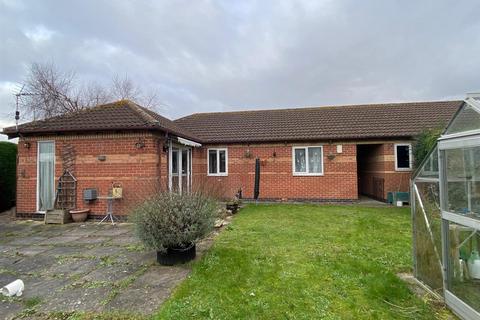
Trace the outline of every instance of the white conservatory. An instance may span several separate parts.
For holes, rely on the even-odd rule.
[[[438,141],[436,148],[428,155],[414,175],[411,186],[412,194],[413,247],[415,277],[444,298],[447,305],[459,316],[464,319],[480,319],[480,147],[480,98],[473,96],[467,98]]]

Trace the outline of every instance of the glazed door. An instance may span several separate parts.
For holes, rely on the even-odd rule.
[[[55,185],[54,181],[55,165],[55,146],[54,142],[48,141],[43,142],[38,142],[37,167],[37,211],[43,213],[49,210],[53,209],[55,196]]]
[[[169,190],[176,192],[189,192],[191,189],[191,148],[183,147],[172,147],[169,158],[170,158],[171,165],[169,167]]]

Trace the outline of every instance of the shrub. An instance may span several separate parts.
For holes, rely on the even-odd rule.
[[[414,164],[415,168],[419,166],[430,151],[435,147],[436,143],[442,132],[442,129],[424,129],[416,138],[413,148]]]
[[[182,194],[165,192],[157,194],[136,207],[132,212],[130,216],[135,224],[135,233],[147,248],[156,249],[154,250],[165,252],[167,248],[185,248],[205,236],[212,230],[218,209],[217,202],[211,198],[199,193],[186,193]]]
[[[16,165],[17,145],[9,142],[0,142],[0,212],[8,209],[14,204],[16,191]]]

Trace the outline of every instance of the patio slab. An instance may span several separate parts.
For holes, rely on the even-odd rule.
[[[190,271],[190,265],[167,267],[156,265],[156,253],[151,251],[143,251],[139,241],[133,234],[133,226],[127,223],[114,226],[87,222],[82,224],[46,225],[42,222],[9,220],[0,214],[0,287],[16,279],[22,279],[26,285],[23,296],[13,299],[0,297],[0,318],[12,318],[26,310],[26,302],[33,299],[39,301],[30,317],[38,319],[53,312],[85,311],[90,312],[112,311],[139,314],[148,314],[154,312],[168,297],[177,284],[187,277]],[[199,254],[211,244],[210,240],[199,246]]]

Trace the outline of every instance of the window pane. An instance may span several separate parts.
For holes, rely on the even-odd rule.
[[[467,104],[466,104],[461,112],[455,118],[448,128],[446,133],[449,134],[461,132],[465,131],[474,130],[480,129],[480,115],[474,108]]]
[[[186,175],[187,174],[188,152],[187,150],[182,150],[182,175]]]
[[[217,172],[217,150],[209,150],[209,173],[214,174],[218,173]]]
[[[310,148],[308,149],[309,167],[309,173],[321,173],[322,171],[322,162],[321,151],[321,147],[313,147],[315,148]]]
[[[226,173],[226,151],[224,150],[219,150],[220,163],[218,164],[220,165],[219,172],[222,173]]]
[[[295,172],[306,172],[306,160],[305,149],[295,149]]]
[[[450,241],[447,242],[448,248],[448,265],[449,265],[447,277],[447,285],[449,290],[464,302],[476,310],[480,312],[480,258],[478,248],[480,241],[480,237],[479,230],[470,227],[449,222],[448,230]]]
[[[448,150],[445,151],[446,160],[447,182],[447,194],[448,206],[447,210],[469,216],[474,218],[479,217],[480,213],[480,147],[472,147],[468,148],[464,148]]]
[[[178,174],[178,150],[172,150],[172,173],[174,174]]]
[[[407,169],[410,168],[410,156],[409,151],[410,147],[408,146],[396,146],[397,150],[397,155],[396,153],[397,159],[397,168],[403,169]]]

